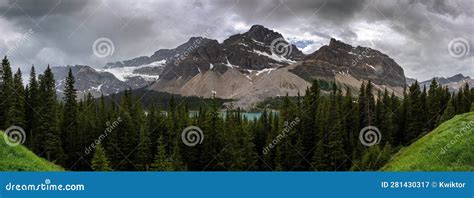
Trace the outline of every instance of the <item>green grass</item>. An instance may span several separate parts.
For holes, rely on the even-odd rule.
[[[5,134],[0,131],[0,171],[64,171],[63,168],[37,156],[32,152],[26,148],[22,145],[14,146],[8,146],[4,140]]]
[[[462,115],[458,115],[442,124],[434,130],[407,147],[400,150],[382,169],[382,171],[474,171],[474,112],[470,112]]]

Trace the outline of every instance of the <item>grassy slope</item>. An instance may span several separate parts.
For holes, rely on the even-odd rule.
[[[63,168],[37,156],[26,148],[24,146],[20,145],[14,147],[10,146],[5,143],[4,138],[5,134],[2,132],[0,132],[0,171],[63,171]]]
[[[381,169],[384,171],[474,171],[474,112],[459,115],[444,123],[434,130],[415,142],[411,145],[399,151],[386,166]]]

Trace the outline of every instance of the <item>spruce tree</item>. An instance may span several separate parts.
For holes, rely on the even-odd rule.
[[[164,145],[162,136],[160,136],[158,140],[157,146],[157,150],[155,155],[154,160],[151,167],[151,170],[156,171],[173,171],[174,169],[174,167],[171,160],[168,156],[165,145]]]
[[[38,141],[42,143],[39,149],[48,160],[53,161],[53,160],[61,164],[64,162],[64,153],[62,147],[59,131],[58,110],[58,105],[56,99],[56,93],[54,77],[52,72],[49,66],[48,66],[43,75],[40,76],[39,94],[40,102],[40,111],[38,133]]]
[[[0,113],[0,128],[4,129],[9,127],[13,124],[12,117],[9,117],[8,115],[13,105],[15,97],[14,94],[13,76],[9,61],[6,56],[5,56],[3,60],[2,59],[3,75],[2,77],[3,81],[0,85],[1,96],[2,100],[0,108],[1,112]]]
[[[312,158],[312,166],[313,170],[320,171],[325,171],[329,170],[327,164],[328,163],[327,158],[328,160],[327,153],[327,147],[322,140],[319,140],[316,146],[313,157]]]
[[[446,121],[452,118],[452,116],[453,118],[455,114],[454,103],[454,99],[450,99],[452,100],[449,100],[448,105],[444,111],[442,116],[441,116],[439,124],[441,124]]]
[[[149,165],[151,162],[152,157],[151,150],[151,143],[149,134],[148,130],[143,129],[140,131],[140,135],[139,144],[137,148],[136,154],[134,162],[139,170],[141,171],[145,171],[149,169]]]
[[[427,115],[428,121],[427,125],[429,130],[433,129],[434,127],[438,122],[440,118],[441,108],[441,96],[440,87],[437,82],[435,78],[434,77],[431,83],[428,91],[427,102]]]
[[[38,147],[40,142],[37,139],[37,135],[39,122],[38,122],[40,115],[38,115],[39,109],[38,83],[34,66],[32,66],[30,73],[30,78],[26,95],[25,109],[26,122],[26,126],[28,146],[34,153],[39,153]]]
[[[109,165],[110,162],[109,161],[106,155],[105,151],[100,144],[97,144],[95,149],[93,158],[92,159],[92,169],[96,171],[112,171],[112,170]]]
[[[10,107],[8,112],[7,113],[7,119],[8,119],[10,123],[8,124],[21,127],[25,127],[25,106],[24,108],[25,100],[25,92],[24,87],[22,81],[22,75],[20,69],[18,69],[18,70],[14,76],[13,81],[13,94],[11,97],[15,98],[14,99],[11,103],[11,107]]]
[[[408,142],[411,142],[420,135],[424,127],[424,123],[423,116],[424,113],[422,97],[421,98],[422,93],[419,86],[418,82],[415,82],[414,84],[410,86],[409,91],[407,105],[407,138]]]
[[[72,72],[71,68],[69,68],[68,74],[66,78],[66,84],[64,88],[64,95],[63,99],[64,103],[63,114],[63,118],[61,128],[61,133],[64,141],[63,143],[63,147],[65,151],[67,158],[68,163],[73,163],[79,156],[75,153],[80,153],[80,150],[84,148],[79,147],[78,136],[79,136],[78,131],[78,118],[77,113],[78,115],[77,102],[77,91],[74,86],[75,81]]]

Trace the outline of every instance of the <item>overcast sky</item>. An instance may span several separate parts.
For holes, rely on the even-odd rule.
[[[173,48],[186,41],[192,36],[204,36],[221,41],[233,34],[247,31],[254,24],[261,24],[282,34],[306,53],[312,53],[321,46],[328,44],[330,38],[334,37],[352,45],[368,46],[386,53],[404,68],[406,76],[425,80],[434,76],[449,76],[460,73],[474,77],[474,52],[470,51],[474,45],[474,1],[470,0],[447,1],[443,0],[402,0],[398,1],[377,0],[252,0],[205,0],[201,1],[187,0],[182,1],[162,0],[103,0],[0,0],[0,55],[9,54],[13,67],[22,69],[27,74],[32,64],[42,69],[47,65],[70,65],[83,64],[102,68],[106,62],[118,61],[151,54],[160,48]],[[109,53],[104,57],[94,56],[93,43],[100,38],[110,39],[114,47],[113,54]]]

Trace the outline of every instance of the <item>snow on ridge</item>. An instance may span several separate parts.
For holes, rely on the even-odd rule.
[[[227,57],[226,58],[226,63],[224,65],[228,67],[233,68],[240,67],[238,66],[232,65],[229,61]]]
[[[256,43],[257,44],[264,46],[266,45],[262,42],[258,41],[253,38],[252,37],[252,41]]]
[[[256,74],[257,76],[265,72],[267,72],[267,74],[268,74],[272,73],[270,72],[277,69],[275,68],[264,68],[266,69],[258,70]]]
[[[107,72],[112,74],[119,80],[124,82],[126,81],[128,77],[142,77],[147,80],[157,80],[159,77],[159,75],[155,75],[135,74],[132,72],[136,69],[138,69],[148,67],[161,67],[165,65],[166,64],[166,60],[159,60],[161,61],[156,61],[146,65],[137,66],[135,67],[131,66],[125,67],[118,67],[103,69],[95,69],[96,71],[101,72]]]
[[[376,70],[374,66],[366,63],[366,65],[374,70]]]
[[[268,54],[268,53],[253,49],[253,53],[255,53],[261,55],[266,56],[278,62],[291,63],[296,63],[296,61],[291,60],[284,57],[285,56],[280,56],[273,54]]]

